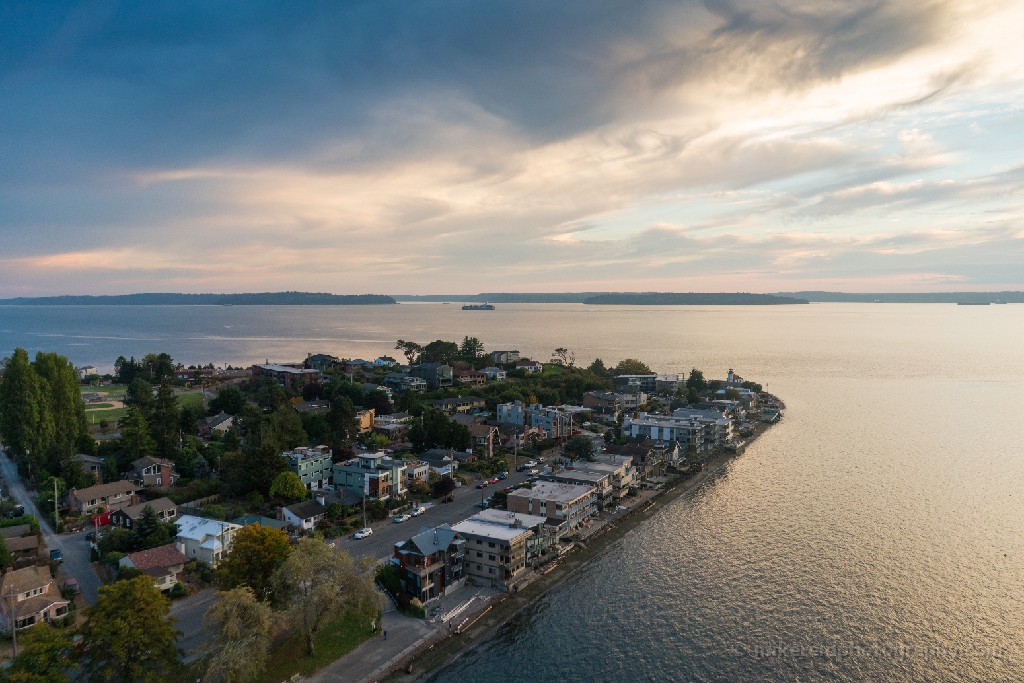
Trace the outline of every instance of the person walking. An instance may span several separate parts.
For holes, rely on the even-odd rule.
[[[383,637],[386,642],[387,636],[387,631],[385,628],[383,631]]]

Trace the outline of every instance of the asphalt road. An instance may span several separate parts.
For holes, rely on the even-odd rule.
[[[84,538],[86,531],[75,534],[54,534],[48,525],[41,522],[40,526],[47,549],[61,549],[64,560],[58,579],[61,583],[67,578],[72,577],[77,578],[84,600],[90,605],[96,602],[101,581],[93,570],[89,560],[89,544]],[[30,495],[17,472],[16,466],[7,456],[6,452],[0,449],[0,471],[12,498],[25,507],[26,513],[36,515],[40,520],[44,519],[36,507],[34,496]]]
[[[177,601],[171,605],[171,615],[176,621],[175,626],[182,634],[176,645],[184,652],[183,662],[188,663],[197,657],[195,650],[205,640],[205,631],[202,620],[209,608],[216,598],[216,592],[212,589],[208,589]]]
[[[433,527],[446,523],[451,525],[464,520],[476,513],[480,509],[475,506],[496,490],[508,486],[512,486],[526,480],[530,474],[511,472],[508,478],[486,488],[480,489],[475,488],[476,482],[456,489],[453,502],[441,503],[436,502],[424,505],[426,512],[403,523],[394,523],[392,518],[369,524],[374,533],[368,538],[357,540],[350,534],[333,542],[339,550],[347,550],[352,556],[371,555],[380,559],[391,558],[395,544],[409,539],[419,531],[420,527],[425,525]],[[462,472],[467,476],[476,476],[466,472]],[[526,459],[520,458],[520,465]]]

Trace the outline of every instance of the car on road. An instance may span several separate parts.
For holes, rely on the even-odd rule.
[[[63,563],[63,558],[61,549],[51,549],[50,552],[50,558],[51,562]]]
[[[527,469],[535,467],[538,465],[538,462],[533,460],[530,460],[523,464],[524,469]]]
[[[528,470],[528,474],[533,475],[537,475],[539,474],[539,470],[535,468]]]
[[[421,506],[412,511],[411,512],[410,514],[415,517],[421,515],[426,512],[426,508]]]
[[[499,481],[500,480],[496,477],[489,479],[488,482],[490,484],[497,484]]]
[[[84,539],[87,541],[93,541],[95,537],[95,533],[94,532],[90,532],[85,535]]]
[[[478,489],[482,489],[488,486],[490,482],[486,480],[477,484],[476,487]]]
[[[363,528],[359,530],[354,533],[354,538],[358,540],[358,539],[362,539],[370,536],[373,532],[372,528],[366,527],[368,528]]]
[[[64,589],[69,591],[76,595],[80,593],[80,588],[78,583],[75,578],[68,578],[64,583]]]
[[[502,480],[506,479],[508,476],[508,472],[502,472],[497,475],[497,479]]]
[[[394,518],[393,523],[401,523],[407,521],[413,517],[409,514],[402,514]]]

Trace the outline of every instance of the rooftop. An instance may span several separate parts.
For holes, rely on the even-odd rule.
[[[509,524],[513,519],[519,522],[521,526],[529,527],[533,527],[547,523],[547,518],[543,516],[533,515],[528,514],[495,509],[485,509],[475,514],[471,519],[483,520],[492,523]]]
[[[589,486],[540,481],[534,483],[531,489],[517,489],[509,493],[509,497],[519,497],[537,499],[552,500],[558,502],[570,503],[582,497],[593,493],[593,487]]]
[[[178,529],[177,537],[193,540],[201,540],[208,536],[215,536],[224,532],[240,528],[237,524],[187,515],[178,518],[176,522]]]
[[[29,566],[22,569],[11,571],[3,575],[2,583],[0,583],[0,595],[23,593],[49,584],[52,579],[48,567]]]
[[[452,529],[460,534],[467,535],[481,536],[487,538],[505,541],[511,541],[525,535],[532,534],[530,527],[513,526],[509,523],[499,523],[489,520],[483,520],[472,517],[454,525]]]
[[[128,515],[133,520],[139,519],[145,507],[150,506],[157,513],[168,510],[176,509],[177,505],[165,496],[157,499],[122,508],[120,512]]]
[[[243,526],[249,526],[255,524],[276,529],[281,529],[288,526],[287,522],[258,515],[247,515],[230,521],[231,523]]]
[[[303,520],[313,518],[326,513],[326,507],[315,501],[310,500],[287,506],[283,509],[287,510],[295,516]]]
[[[302,368],[298,368],[286,365],[276,364],[261,364],[256,367],[266,371],[297,374],[319,374],[320,370],[315,370]]]
[[[124,480],[102,484],[74,491],[76,498],[81,501],[85,501],[107,497],[116,493],[131,493],[136,490],[136,486],[131,482]]]
[[[144,572],[153,568],[165,568],[177,565],[182,565],[188,562],[188,558],[178,550],[173,543],[162,546],[129,554],[128,557],[133,565],[139,570]]]

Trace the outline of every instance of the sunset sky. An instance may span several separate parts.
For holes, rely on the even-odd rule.
[[[0,296],[168,291],[221,292],[290,290],[401,294],[497,291],[923,291],[1024,289],[1024,2],[846,0],[443,2],[115,2],[45,3],[11,0],[0,8]]]

